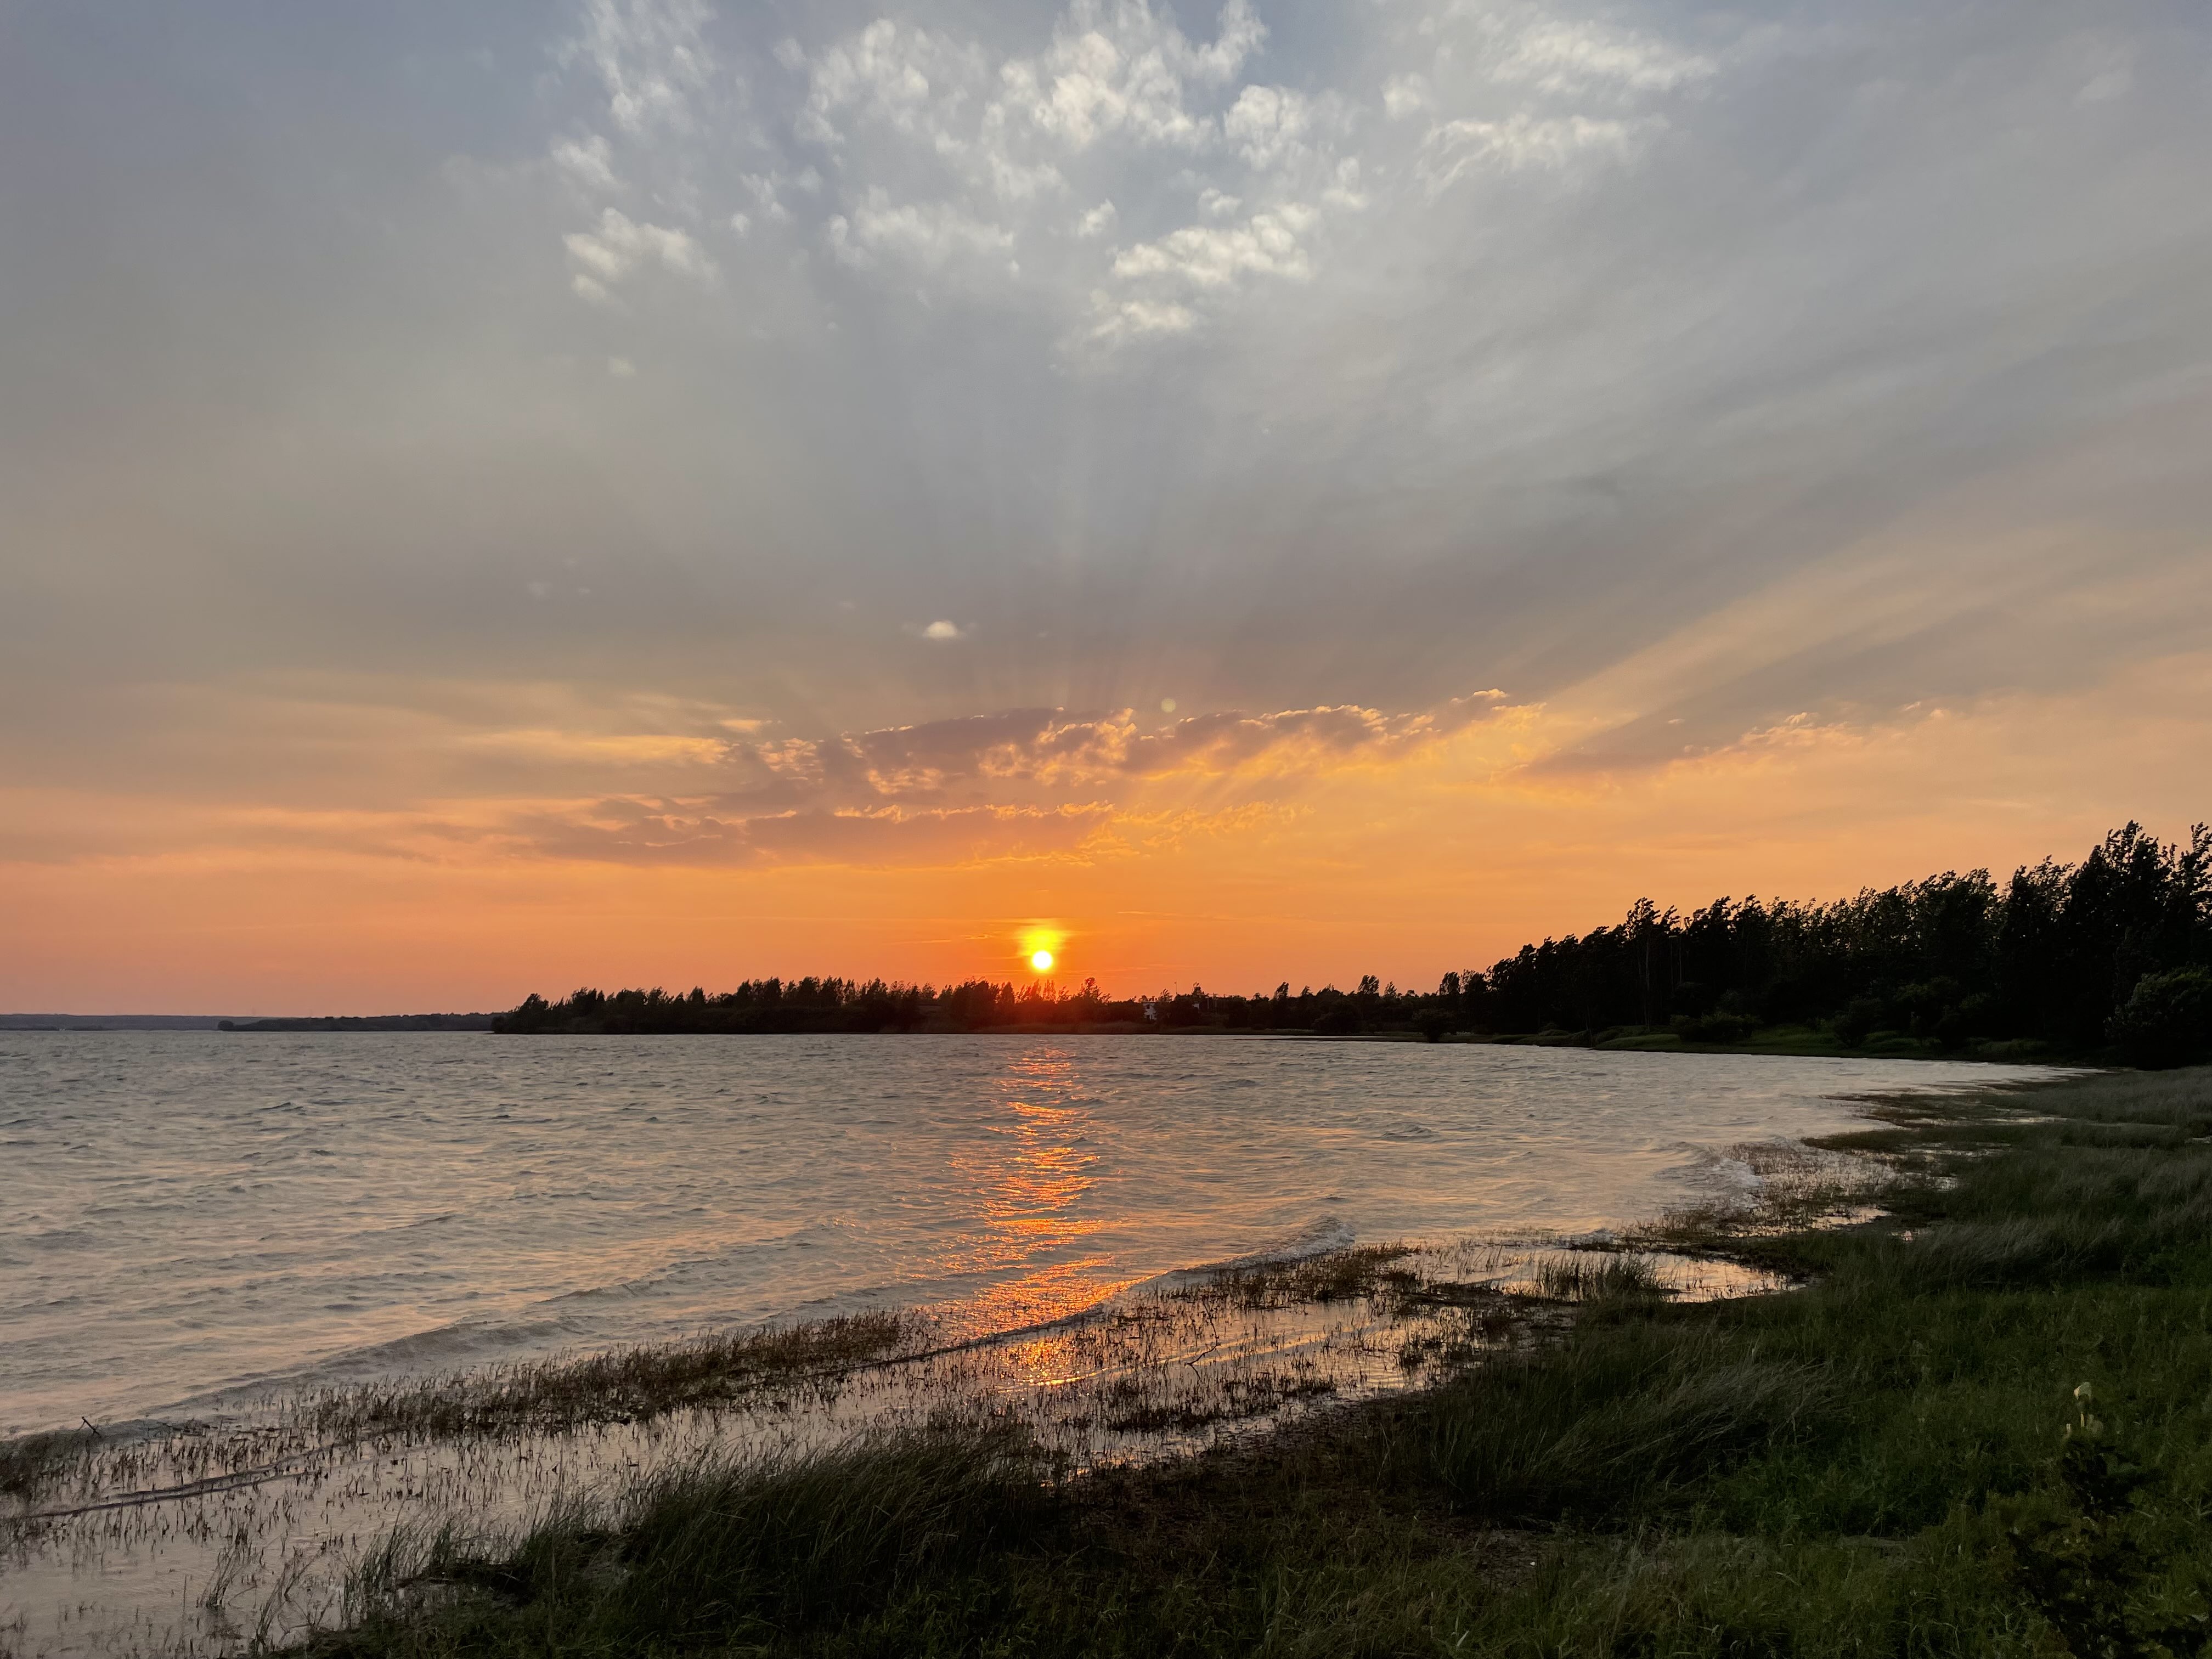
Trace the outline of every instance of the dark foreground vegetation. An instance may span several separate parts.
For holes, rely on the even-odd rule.
[[[2070,866],[2050,860],[2016,871],[2002,887],[1984,870],[1947,873],[1829,903],[1720,898],[1686,916],[1641,900],[1620,924],[1528,945],[1486,969],[1447,974],[1435,992],[1405,991],[1369,975],[1352,990],[1279,988],[1249,996],[1192,991],[1115,1000],[1088,981],[1078,990],[977,981],[946,988],[819,978],[750,981],[726,994],[580,990],[556,1003],[535,995],[495,1023],[512,1033],[773,1032],[1093,1028],[1304,1031],[1322,1035],[1513,1036],[1643,1048],[1736,1046],[1991,1057],[2107,1056],[2141,1065],[2172,1065],[2212,1054],[2212,830],[2199,825],[2185,844],[2164,844],[2130,823]]]
[[[2205,1650],[2212,1536],[2212,1072],[2108,1077],[1937,1109],[1844,1139],[1893,1164],[1887,1217],[1848,1231],[1781,1231],[1684,1219],[1668,1237],[1747,1254],[1805,1276],[1803,1290],[1730,1303],[1670,1305],[1626,1274],[1564,1334],[1486,1360],[1432,1391],[1338,1413],[1263,1443],[1164,1467],[1069,1477],[1008,1428],[978,1420],[786,1461],[680,1468],[551,1517],[524,1540],[489,1550],[451,1534],[396,1538],[363,1571],[350,1630],[311,1644],[321,1656],[568,1655],[1988,1655],[2166,1656]]]

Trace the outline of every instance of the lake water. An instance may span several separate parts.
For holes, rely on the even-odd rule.
[[[1207,1038],[913,1036],[502,1039],[479,1035],[3,1034],[0,1048],[0,1431],[211,1411],[276,1387],[363,1381],[882,1305],[927,1305],[974,1334],[1034,1326],[1175,1268],[1369,1241],[1580,1232],[1638,1218],[1747,1177],[1729,1147],[1844,1127],[1854,1095],[1946,1088],[2043,1073],[1963,1064]]]

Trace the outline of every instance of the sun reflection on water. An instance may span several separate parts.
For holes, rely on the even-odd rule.
[[[963,1320],[976,1331],[1015,1329],[1043,1324],[1079,1313],[1134,1281],[1125,1271],[1117,1272],[1114,1252],[1088,1247],[1087,1241],[1108,1225],[1107,1219],[1091,1212],[1097,1199],[1101,1142],[1111,1137],[1111,1126],[1101,1117],[1073,1054],[1043,1046],[1014,1056],[996,1084],[988,1146],[955,1166],[974,1192],[983,1234],[962,1267],[986,1284],[963,1304]]]

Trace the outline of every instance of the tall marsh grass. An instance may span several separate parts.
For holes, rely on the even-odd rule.
[[[655,1474],[610,1504],[566,1503],[495,1554],[470,1550],[450,1530],[374,1554],[354,1588],[355,1628],[315,1644],[324,1654],[592,1654],[678,1651],[766,1642],[832,1620],[851,1620],[921,1587],[969,1573],[991,1549],[1014,1546],[1045,1505],[1052,1470],[1018,1431],[985,1424],[873,1439],[781,1460],[699,1461]]]

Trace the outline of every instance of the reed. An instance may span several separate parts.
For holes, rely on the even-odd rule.
[[[68,1430],[22,1435],[0,1441],[0,1497],[27,1498],[52,1486],[72,1468],[82,1462],[97,1443],[98,1436],[89,1430]]]
[[[916,1316],[897,1311],[871,1311],[792,1326],[730,1334],[684,1343],[627,1348],[579,1358],[555,1359],[433,1377],[415,1382],[332,1391],[314,1401],[307,1416],[316,1431],[334,1437],[398,1431],[441,1437],[558,1430],[587,1423],[634,1420],[687,1407],[721,1404],[763,1391],[836,1386],[856,1370],[921,1347],[929,1328]]]
[[[1580,1303],[1664,1295],[1664,1286],[1654,1263],[1640,1255],[1605,1252],[1581,1252],[1547,1259],[1538,1264],[1534,1281],[1539,1294],[1555,1300]]]
[[[988,1552],[1015,1544],[1047,1504],[1053,1470],[1024,1435],[1004,1425],[980,1423],[883,1438],[781,1460],[698,1461],[659,1473],[610,1502],[563,1504],[495,1557],[471,1550],[450,1530],[384,1546],[356,1581],[353,1630],[315,1643],[318,1653],[385,1655],[674,1652],[772,1643],[783,1632],[858,1620],[926,1587],[969,1577]]]

